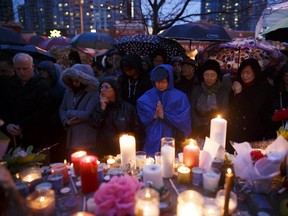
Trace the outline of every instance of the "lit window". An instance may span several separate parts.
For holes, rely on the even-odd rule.
[[[57,22],[53,22],[54,25],[57,25]]]
[[[93,9],[94,8],[93,5],[90,5],[90,9]]]
[[[64,6],[67,7],[68,5],[68,3],[65,3]]]
[[[108,13],[107,18],[111,18],[111,15],[109,14]]]
[[[123,13],[121,9],[119,12],[121,15]]]
[[[62,3],[60,3],[59,2],[58,7],[62,7]]]
[[[88,11],[86,14],[86,16],[89,16],[90,15]]]
[[[67,25],[66,24],[66,28],[69,28],[71,26]]]
[[[68,15],[70,14],[67,12],[65,12],[66,17]]]

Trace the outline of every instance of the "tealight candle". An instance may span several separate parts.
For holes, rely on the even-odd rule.
[[[63,183],[65,183],[65,184],[69,182],[68,168],[67,167],[65,163],[55,163],[50,165],[51,167],[51,172],[56,174],[57,173],[61,173],[63,176]]]
[[[80,162],[83,158],[87,156],[87,155],[86,151],[80,151],[73,153],[71,156],[71,161],[72,161],[75,174],[75,175],[79,176],[80,174]]]
[[[31,194],[26,198],[28,207],[31,215],[36,216],[47,216],[54,215],[55,213],[55,194],[53,190],[47,189],[49,190],[37,190]]]
[[[184,166],[180,166],[177,171],[178,171],[178,183],[181,185],[189,185],[191,182],[191,175],[190,170],[189,168]]]
[[[162,175],[162,167],[160,165],[154,164],[152,165],[148,165],[144,166],[143,171],[143,181],[145,185],[149,184],[149,182],[152,182],[153,186],[154,187],[158,189],[159,189],[164,185]]]
[[[221,115],[218,115],[217,118],[212,119],[210,125],[210,139],[213,140],[219,144],[220,144],[219,151],[218,149],[218,153],[216,156],[217,158],[224,159],[225,150],[226,142],[227,125],[227,121],[224,119],[219,116]],[[220,148],[221,146],[221,150]]]
[[[94,192],[98,187],[98,180],[97,161],[97,157],[95,156],[89,155],[91,156],[87,156],[81,160],[80,164],[81,174],[81,188],[83,193],[86,194],[92,192]]]
[[[143,169],[144,165],[145,166],[147,154],[145,151],[137,151],[136,154],[136,167],[139,169]]]
[[[192,216],[202,216],[204,201],[203,196],[199,193],[195,191],[191,190],[185,190],[178,195],[177,202],[177,216],[188,216],[192,214],[194,215]]]
[[[199,165],[199,160],[200,150],[198,146],[196,144],[195,140],[191,139],[190,138],[190,143],[188,145],[184,146],[183,151],[183,162],[185,165],[186,166],[192,169],[194,167],[198,167]]]
[[[204,216],[221,216],[221,207],[217,204],[215,199],[213,198],[206,198],[204,202],[203,215]]]
[[[216,191],[219,185],[220,176],[221,175],[213,172],[205,172],[207,173],[203,173],[203,187],[205,190],[212,191]]]
[[[161,138],[161,147],[162,165],[162,173],[164,178],[170,178],[174,175],[174,171],[175,153],[175,139],[171,137],[165,137]]]
[[[136,192],[135,215],[138,216],[158,216],[160,215],[159,204],[159,193],[155,190],[151,188],[145,188],[140,190]]]
[[[32,167],[28,168],[24,170],[20,173],[21,180],[24,182],[30,183],[35,180],[40,179],[42,178],[41,169],[37,167]]]
[[[136,166],[136,144],[135,137],[127,134],[121,136],[119,141],[120,143],[121,162],[122,171],[123,170],[127,170],[127,166],[130,165],[132,168]]]
[[[109,168],[113,168],[114,167],[116,162],[114,158],[111,158],[107,159],[107,164]]]

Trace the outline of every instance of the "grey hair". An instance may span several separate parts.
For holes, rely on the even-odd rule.
[[[31,62],[32,65],[33,63],[33,59],[29,54],[23,53],[17,53],[13,58],[13,64],[20,59],[25,59],[23,60]]]

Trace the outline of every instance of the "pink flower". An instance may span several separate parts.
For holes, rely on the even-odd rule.
[[[99,215],[103,214],[109,216],[115,216],[134,215],[134,201],[135,193],[141,188],[143,184],[133,177],[126,174],[120,177],[115,176],[107,183],[102,183],[99,188],[94,195],[94,200],[96,204],[96,209],[95,214]]]

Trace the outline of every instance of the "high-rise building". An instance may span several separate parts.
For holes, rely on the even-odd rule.
[[[14,17],[13,4],[12,0],[1,0],[0,3],[0,24],[4,24],[4,25],[8,23],[14,22]]]
[[[18,7],[19,19],[23,26],[23,30],[36,32],[40,34],[44,34],[49,35],[49,31],[55,29],[62,31],[62,34],[68,36],[72,36],[81,32],[91,31],[93,28],[97,31],[108,31],[114,28],[116,21],[123,20],[140,20],[141,18],[140,0],[65,0],[55,0],[51,1],[43,0],[25,0],[25,5]]]
[[[263,10],[267,5],[268,0],[241,0],[237,1],[233,0],[201,0],[201,7],[201,20],[206,20],[210,21],[221,26],[229,27],[235,30],[248,31],[254,31],[258,20]]]

